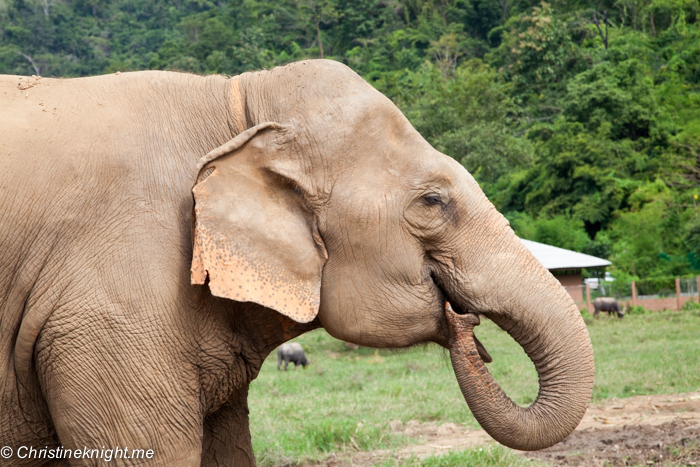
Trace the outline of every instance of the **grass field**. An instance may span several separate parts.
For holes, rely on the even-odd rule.
[[[251,388],[249,397],[251,428],[255,452],[260,466],[270,466],[325,458],[329,453],[350,450],[392,449],[415,441],[404,436],[392,434],[388,424],[393,420],[443,423],[450,422],[478,426],[467,407],[456,383],[447,352],[437,346],[425,346],[403,351],[390,351],[365,348],[350,350],[322,330],[316,330],[297,338],[312,361],[308,368],[277,372],[276,353],[271,354]],[[598,320],[585,316],[594,347],[596,366],[593,400],[637,395],[686,392],[700,388],[700,344],[700,313],[695,311],[629,315],[622,320],[605,316]],[[488,367],[508,395],[520,404],[530,404],[537,394],[537,378],[534,367],[517,343],[491,322],[483,320],[476,333],[495,360]],[[400,464],[386,463],[386,467],[397,465],[417,466],[473,464],[464,456],[483,456],[480,465],[520,465],[522,459],[499,447],[480,451],[448,454],[437,459],[413,460]]]
[[[411,458],[401,461],[393,460],[389,460],[376,464],[375,467],[463,467],[467,466],[490,467],[494,467],[498,466],[503,467],[538,467],[543,464],[513,454],[508,449],[501,446],[491,446],[489,447],[453,452],[442,455],[430,456],[423,459]]]

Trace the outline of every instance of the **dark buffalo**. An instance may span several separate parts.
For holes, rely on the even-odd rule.
[[[624,314],[619,305],[615,299],[611,297],[598,297],[593,301],[594,309],[594,318],[598,318],[600,310],[608,312],[609,315],[613,313],[613,312],[617,313],[618,318],[623,318]]]
[[[278,348],[278,370],[280,370],[283,360],[285,372],[290,361],[295,364],[295,370],[298,365],[301,365],[305,368],[309,363],[306,357],[303,349],[301,345],[297,343],[285,343]]]

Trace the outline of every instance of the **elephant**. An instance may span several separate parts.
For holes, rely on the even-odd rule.
[[[433,148],[412,126],[396,106],[346,65],[326,60],[309,60],[231,77],[156,71],[127,72],[86,78],[58,79],[0,76],[0,419],[0,446],[139,448],[155,452],[145,465],[255,465],[248,418],[248,389],[271,350],[308,331],[321,327],[337,339],[373,348],[401,348],[432,342],[450,351],[457,382],[474,417],[496,441],[517,450],[538,450],[559,442],[578,426],[593,392],[594,364],[590,337],[577,307],[556,279],[532,256],[462,164]],[[522,409],[507,397],[484,365],[473,332],[483,315],[514,337],[534,363],[539,376],[539,392],[534,404]],[[36,465],[41,461],[13,456],[4,465]],[[72,465],[97,465],[96,459],[68,458]],[[119,465],[131,462],[120,457],[111,461]]]
[[[305,369],[309,362],[306,357],[302,346],[298,343],[285,343],[280,346],[278,350],[278,370],[281,370],[282,363],[284,360],[284,368],[287,372],[288,363],[290,362],[294,363],[296,369],[300,364]]]
[[[610,297],[599,297],[593,300],[594,312],[594,318],[598,318],[600,310],[608,312],[609,317],[614,312],[616,313],[618,318],[621,319],[624,317],[624,310],[622,310],[617,302],[614,298]]]

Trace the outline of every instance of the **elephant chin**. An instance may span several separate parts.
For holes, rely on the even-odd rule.
[[[543,395],[543,375],[540,373],[540,393],[536,401],[529,407],[523,408],[514,403],[501,389],[485,365],[481,357],[473,332],[474,327],[480,324],[480,318],[474,313],[453,310],[449,302],[445,302],[445,309],[450,335],[450,356],[461,391],[470,409],[479,423],[491,437],[500,443],[514,449],[529,451],[547,448],[561,441],[575,429],[583,415],[579,407],[568,407],[560,401],[556,401],[549,395]]]

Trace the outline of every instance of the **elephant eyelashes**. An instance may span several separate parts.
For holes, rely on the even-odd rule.
[[[427,205],[431,206],[436,205],[440,205],[440,206],[444,205],[444,203],[439,195],[435,194],[431,194],[424,196],[424,198],[423,198]]]

